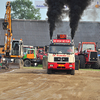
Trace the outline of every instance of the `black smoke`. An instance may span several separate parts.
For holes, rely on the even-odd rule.
[[[64,2],[63,4],[62,0],[46,0],[46,2],[48,6],[48,12],[47,13],[49,25],[50,35],[50,39],[52,39],[53,32],[55,28],[55,23],[59,21],[61,18],[62,17],[60,17],[62,13],[62,9],[64,8]]]
[[[62,12],[63,14],[64,5],[68,6],[69,8],[69,16],[70,22],[71,34],[71,38],[73,39],[78,26],[78,23],[80,19],[82,14],[83,14],[83,12],[90,3],[91,0],[46,0],[46,2],[48,6],[48,11],[47,13],[49,25],[50,35],[50,39],[52,39],[53,32],[55,28],[55,23],[59,21],[61,18]]]

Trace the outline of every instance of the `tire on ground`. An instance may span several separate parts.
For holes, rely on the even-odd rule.
[[[71,74],[71,71],[69,70],[67,70],[67,74]]]
[[[91,65],[90,64],[86,64],[85,67],[86,68],[91,68]]]
[[[51,70],[47,68],[47,74],[52,74],[52,70]]]
[[[79,70],[79,59],[78,55],[75,55],[75,70]]]
[[[74,75],[75,74],[75,70],[71,70],[71,75]]]
[[[25,67],[30,67],[31,65],[31,64],[30,60],[25,60],[24,63]]]
[[[93,64],[92,68],[95,69],[99,69],[100,67],[100,62],[99,58],[98,58],[96,63],[94,64]]]
[[[85,59],[84,55],[79,55],[80,64],[80,68],[85,68]]]

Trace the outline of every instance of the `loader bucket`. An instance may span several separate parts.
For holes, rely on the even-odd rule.
[[[9,62],[3,63],[3,68],[8,69],[19,69],[23,68],[23,60],[21,59],[16,59],[16,61],[14,62]]]
[[[23,68],[23,60],[21,59],[17,59],[19,60],[18,63],[9,63],[9,68],[12,69],[19,69]]]

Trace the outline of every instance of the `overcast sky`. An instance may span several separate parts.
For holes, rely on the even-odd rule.
[[[15,1],[13,0],[0,0],[0,18],[4,18],[4,17],[6,10],[6,2],[9,1]]]
[[[83,15],[82,16],[81,20],[84,21],[100,21],[100,6],[99,8],[95,8],[95,5],[97,1],[98,1],[100,5],[100,0],[93,0],[96,2],[92,4],[92,8],[90,9],[85,10]],[[14,0],[0,0],[0,18],[4,18],[4,17],[6,10],[6,2],[9,1],[16,1]],[[45,20],[47,18],[46,13],[47,13],[47,9],[40,9],[41,16],[41,20]],[[30,0],[31,1],[32,1],[34,6],[35,6],[35,2],[36,0]],[[69,20],[69,18],[67,17],[63,20]],[[38,0],[36,1],[45,1],[43,0]]]
[[[14,0],[0,0],[0,18],[4,18],[4,17],[6,10],[6,2],[9,1],[16,1]],[[46,15],[47,9],[40,9],[41,16],[42,18],[40,19],[44,20],[48,17]],[[34,6],[35,6],[35,0],[29,0],[32,1]],[[40,1],[45,1],[43,0],[37,0]]]

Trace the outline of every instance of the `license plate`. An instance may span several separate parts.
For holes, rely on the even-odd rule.
[[[59,65],[57,66],[62,66],[63,67],[65,65]]]

